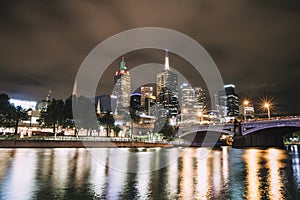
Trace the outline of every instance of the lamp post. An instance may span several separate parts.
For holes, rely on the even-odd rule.
[[[249,101],[248,100],[244,100],[243,103],[243,112],[244,116],[244,120],[245,122],[247,118],[246,115],[246,111],[245,107],[249,105]]]
[[[267,110],[268,118],[270,121],[270,103],[266,102],[265,104],[264,102],[264,108],[268,109]]]

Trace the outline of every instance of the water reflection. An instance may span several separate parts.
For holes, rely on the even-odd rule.
[[[247,190],[246,191],[246,195],[247,199],[254,200],[260,199],[261,198],[260,194],[260,190],[259,169],[259,159],[261,158],[260,151],[256,149],[250,149],[245,152],[244,157],[246,165],[246,174],[247,172],[246,179],[246,186]]]
[[[297,188],[300,188],[300,152],[299,154],[300,150],[300,146],[298,145],[292,145],[290,149],[291,161],[292,169],[294,173],[297,176],[293,176],[294,180],[295,183]]]
[[[283,150],[270,148],[266,150],[256,149],[250,149],[246,150],[243,157],[245,161],[246,165],[246,195],[247,199],[284,199],[286,190],[288,190],[287,186],[283,185],[287,178],[282,172],[287,168],[285,160],[288,158],[286,152]]]
[[[22,150],[19,149],[14,151],[13,155],[15,159],[12,162],[9,168],[6,172],[5,179],[5,184],[3,184],[3,190],[1,187],[1,194],[2,192],[4,198],[9,199],[30,199],[31,194],[34,189],[35,181],[35,175],[34,171],[36,166],[36,157],[35,153],[31,150],[30,149]],[[30,162],[26,159],[30,156]]]
[[[123,153],[116,149],[76,149],[8,149],[1,151],[0,160],[0,199],[234,199],[299,199],[299,157],[298,148],[294,147],[289,152],[277,149],[253,149],[241,150],[225,147],[211,151],[205,158],[200,153],[209,149],[191,148],[155,149],[122,149]],[[172,163],[161,170],[151,171],[165,162]],[[138,173],[128,173],[129,169],[133,169]],[[114,169],[115,164],[123,168]]]

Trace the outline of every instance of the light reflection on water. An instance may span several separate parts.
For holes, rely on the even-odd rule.
[[[0,199],[125,199],[300,199],[299,151],[297,147],[293,146],[290,151],[275,149],[248,149],[244,150],[225,147],[211,151],[206,158],[202,156],[203,149],[198,148],[148,149],[122,149],[133,153],[128,154],[121,154],[115,149],[81,149],[1,149],[0,154]],[[156,171],[150,171],[165,161],[173,164]],[[124,171],[109,167],[115,163],[124,167]],[[126,173],[128,168],[135,169],[138,173]],[[104,163],[94,158],[95,155],[99,156]],[[149,151],[159,152],[154,154],[148,154]],[[91,157],[90,151],[94,152]]]

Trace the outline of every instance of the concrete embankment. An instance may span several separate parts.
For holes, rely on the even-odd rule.
[[[122,147],[126,148],[145,147],[173,147],[173,144],[159,143],[138,142],[132,141],[66,141],[44,140],[2,140],[4,141],[0,141],[0,148],[105,148]]]

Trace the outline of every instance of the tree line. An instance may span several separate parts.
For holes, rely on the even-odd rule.
[[[89,130],[95,130],[99,129],[100,124],[105,127],[107,131],[107,137],[112,129],[117,133],[119,133],[121,129],[117,126],[115,126],[115,121],[111,113],[104,113],[100,115],[97,115],[97,121],[96,123],[90,120],[91,116],[95,115],[96,108],[94,103],[88,98],[84,97],[79,97],[71,96],[64,101],[61,99],[56,99],[54,98],[45,102],[46,106],[40,110],[40,116],[38,120],[39,124],[42,128],[53,128],[53,133],[57,133],[58,127],[67,128],[75,128],[75,133],[78,134],[78,129],[83,128],[87,130],[87,135]],[[27,110],[19,106],[15,107],[14,105],[10,103],[10,97],[6,93],[0,94],[0,127],[13,128],[15,129],[14,134],[17,134],[18,127],[21,120],[28,120],[30,117]],[[72,102],[76,101],[75,105],[78,111],[82,113],[80,119],[73,119]],[[87,112],[87,110],[91,111],[93,112]],[[90,108],[92,109],[85,109]]]
[[[98,130],[98,136],[99,134],[99,126],[103,126],[106,130],[107,136],[109,136],[112,129],[117,137],[121,129],[118,125],[115,125],[115,121],[113,115],[109,112],[105,112],[99,115],[96,115],[96,120],[92,119],[95,117],[96,109],[95,103],[90,99],[86,97],[76,97],[71,95],[65,101],[61,99],[44,100],[46,105],[43,109],[40,110],[40,116],[38,121],[41,128],[52,128],[54,134],[58,132],[58,127],[75,129],[75,135],[78,136],[78,130],[82,128],[87,131],[86,135],[88,136],[92,130]],[[0,94],[0,127],[15,128],[14,134],[17,134],[18,127],[21,120],[28,120],[30,116],[28,116],[28,111],[19,106],[16,107],[10,103],[8,94]],[[170,125],[169,119],[163,119],[158,118],[155,123],[153,133],[163,133],[167,138],[171,138],[175,135],[176,127]],[[138,111],[130,107],[129,112],[125,117],[125,121],[131,121],[131,128],[133,123],[139,123],[141,117],[135,113]],[[75,112],[80,113],[74,117],[73,114],[73,106],[75,106]],[[72,104],[75,100],[75,104]]]

